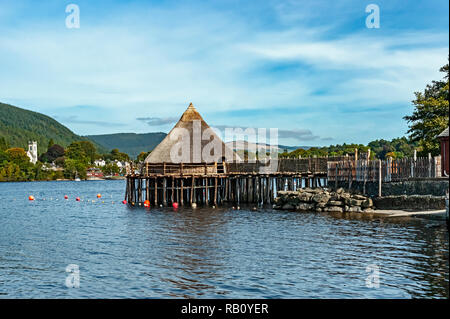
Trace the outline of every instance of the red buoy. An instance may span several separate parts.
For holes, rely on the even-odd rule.
[[[127,201],[125,200],[122,201],[123,204],[127,204]]]
[[[150,207],[150,201],[149,200],[145,200],[144,203],[144,207]]]
[[[68,199],[68,196],[66,195],[64,195],[64,199]]]
[[[80,201],[80,197],[76,197],[76,201]]]
[[[97,194],[97,198],[101,198],[101,194]]]
[[[174,209],[177,209],[178,207],[178,203],[176,202],[175,201],[172,205]]]
[[[35,200],[34,196],[32,195],[31,195],[27,198],[31,201]]]

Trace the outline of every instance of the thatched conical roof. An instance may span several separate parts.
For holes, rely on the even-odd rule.
[[[178,122],[174,127],[155,149],[145,158],[145,163],[204,163],[221,162],[223,158],[227,162],[240,161],[239,156],[220,139],[203,119],[191,102],[189,106],[185,111]],[[174,153],[178,155],[173,156]]]

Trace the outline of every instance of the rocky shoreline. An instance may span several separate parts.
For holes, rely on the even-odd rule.
[[[330,191],[326,189],[316,188],[305,188],[294,191],[279,191],[273,208],[283,210],[290,210],[316,212],[344,212],[367,213],[374,212],[373,202],[371,198],[357,194],[346,193],[343,188],[340,188],[335,191]]]

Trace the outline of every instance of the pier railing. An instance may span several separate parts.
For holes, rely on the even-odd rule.
[[[299,158],[295,159],[289,158],[284,158],[272,160],[262,160],[242,162],[208,163],[156,163],[144,163],[137,168],[137,172],[143,176],[153,176],[157,175],[161,176],[206,175],[235,174],[282,174],[286,173],[299,174],[312,174],[327,175],[328,165],[329,161],[344,160],[348,160],[352,157],[314,157],[312,158]],[[276,164],[270,172],[264,169],[275,163]]]
[[[385,182],[402,181],[419,178],[436,178],[441,177],[441,158],[438,156],[433,158],[431,157],[410,158],[381,160],[363,160],[331,161],[327,163],[327,178],[329,183],[335,181],[341,181],[376,182],[380,181]]]

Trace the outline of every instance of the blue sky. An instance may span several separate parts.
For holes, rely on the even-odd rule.
[[[449,49],[449,29],[448,0],[332,1],[232,1],[39,1],[0,1],[0,101],[53,116],[79,135],[131,132],[141,133],[159,131],[168,132],[191,101],[211,126],[223,127],[227,126],[280,128],[279,142],[288,145],[327,145],[346,142],[365,143],[378,138],[390,139],[404,135],[408,127],[402,116],[411,113],[414,91],[421,91],[427,83],[442,77],[438,70],[447,61]],[[67,29],[65,8],[71,2],[80,7],[80,29]],[[373,3],[380,7],[380,29],[366,29],[366,6]]]

